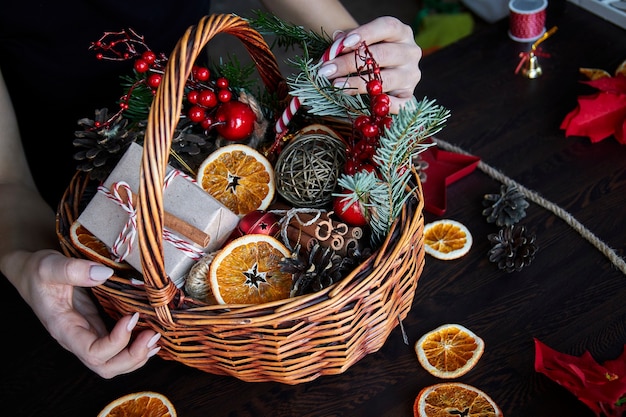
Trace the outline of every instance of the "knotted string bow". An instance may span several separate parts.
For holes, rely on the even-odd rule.
[[[127,182],[120,181],[112,184],[111,190],[102,185],[98,187],[98,191],[114,202],[128,214],[128,219],[111,248],[112,254],[116,257],[116,261],[120,262],[126,259],[130,254],[137,235],[137,211],[133,200],[133,196],[131,188]],[[171,244],[187,256],[194,260],[198,260],[204,255],[203,251],[193,244],[179,237],[169,229],[163,228],[163,239]],[[164,180],[164,191],[176,176],[181,175],[186,176],[178,170],[171,170],[166,176]]]

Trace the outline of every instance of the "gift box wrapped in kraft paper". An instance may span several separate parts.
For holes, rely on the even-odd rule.
[[[239,223],[239,217],[197,185],[192,179],[169,165],[164,183],[163,202],[165,214],[164,221],[163,252],[165,270],[177,287],[182,287],[187,273],[193,264],[205,254],[219,249]],[[140,167],[143,147],[133,142],[117,165],[81,214],[77,220],[111,249],[112,253],[138,270],[142,271],[136,228],[136,203],[139,185]]]

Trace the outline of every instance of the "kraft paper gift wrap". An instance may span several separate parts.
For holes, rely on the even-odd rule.
[[[184,284],[184,279],[191,266],[204,255],[220,248],[238,224],[239,217],[197,185],[192,179],[168,165],[163,196],[163,206],[166,214],[163,244],[164,266],[168,275],[179,288]],[[143,147],[133,142],[126,152],[79,217],[79,222],[110,248],[115,248],[113,252],[141,272],[141,266],[136,229],[133,225],[133,211],[137,209],[136,201],[139,190],[140,169]],[[128,203],[129,190],[134,195],[134,203]]]

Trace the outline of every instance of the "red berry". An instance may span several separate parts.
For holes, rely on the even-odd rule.
[[[356,173],[359,167],[360,163],[361,162],[353,158],[349,158],[346,162],[344,166],[344,172],[349,175],[352,175]]]
[[[197,104],[200,93],[196,90],[192,90],[187,93],[187,99],[189,103],[193,104]]]
[[[373,164],[367,163],[363,163],[359,168],[358,172],[364,172],[362,171],[369,172],[373,172],[375,173],[377,171],[375,166]]]
[[[200,125],[203,129],[208,130],[211,128],[214,122],[214,121],[210,116],[206,116],[200,123]]]
[[[145,60],[141,58],[140,58],[135,61],[134,65],[134,69],[138,72],[140,73],[144,73],[149,70],[150,66],[150,64]]]
[[[220,89],[227,89],[229,86],[229,82],[227,78],[223,77],[219,77],[216,81],[216,86]]]
[[[206,115],[205,111],[202,107],[195,105],[190,108],[187,114],[190,120],[196,123],[200,123],[201,122],[205,119]]]
[[[225,103],[231,101],[232,97],[232,94],[230,90],[226,89],[220,89],[217,96],[219,101],[223,103]]]
[[[210,108],[214,107],[218,104],[218,100],[216,95],[213,91],[206,89],[204,90],[203,90],[199,93],[198,102],[201,105]]]
[[[372,105],[376,105],[377,103],[381,103],[390,104],[390,98],[388,94],[386,94],[382,93],[371,98]]]
[[[378,117],[382,117],[387,116],[390,110],[390,108],[389,104],[382,102],[376,102],[372,107],[372,111],[374,115]]]
[[[383,93],[383,88],[382,83],[381,81],[377,79],[373,79],[373,80],[368,81],[366,85],[367,90],[370,96],[376,96]]]
[[[156,54],[154,52],[150,51],[145,51],[144,53],[143,51],[141,58],[151,65],[155,62],[156,58]]]
[[[370,122],[370,118],[369,116],[361,115],[356,118],[354,124],[355,128],[360,129],[367,123]]]
[[[379,124],[380,128],[385,127],[388,129],[390,129],[392,125],[393,120],[392,117],[387,116],[382,118]]]
[[[360,157],[365,151],[367,143],[365,140],[360,140],[353,146],[354,156],[355,156],[359,159],[361,159]]]
[[[215,117],[217,122],[215,125],[219,134],[228,140],[234,141],[238,141],[246,139],[253,133],[256,119],[256,115],[252,109],[246,103],[234,100],[223,103],[218,108]]]
[[[364,152],[367,157],[368,158],[364,158],[367,159],[371,158],[374,155],[376,151],[376,147],[375,145],[371,143],[367,143],[365,147]]]
[[[372,138],[378,136],[379,132],[379,129],[377,125],[373,123],[368,123],[361,127],[361,133],[367,138]]]
[[[194,78],[195,78],[200,81],[207,81],[210,77],[210,72],[208,68],[204,67],[195,67],[194,66],[195,70],[194,72],[192,69]]]
[[[153,74],[152,74],[148,77],[147,82],[149,86],[155,89],[160,85],[162,79],[162,75],[160,74],[155,74],[157,73]]]

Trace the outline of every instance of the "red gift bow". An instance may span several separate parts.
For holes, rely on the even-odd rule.
[[[519,53],[520,60],[516,68],[514,74],[518,74],[524,64],[529,61],[532,55],[534,55],[538,57],[542,57],[549,58],[550,54],[547,53],[542,51],[541,48],[532,51],[522,52]]]

